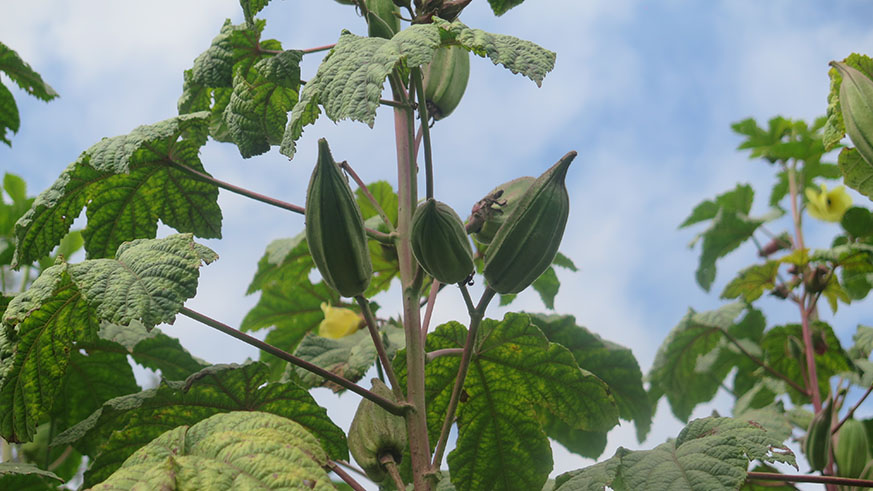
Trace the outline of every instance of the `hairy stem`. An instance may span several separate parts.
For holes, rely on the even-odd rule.
[[[807,394],[811,397],[814,409],[816,414],[822,410],[821,396],[818,385],[811,329],[809,321],[810,310],[807,304],[809,296],[806,292],[802,297],[798,306],[800,310],[803,340],[805,347],[805,354],[807,369]],[[802,220],[799,210],[798,199],[800,198],[796,179],[796,170],[797,162],[795,159],[787,168],[790,199],[795,232],[795,247],[799,250],[805,249],[802,227]]]
[[[422,343],[425,343],[428,330],[437,294],[440,288],[441,283],[438,280],[434,279],[430,288],[427,302],[427,306],[421,328]]]
[[[398,399],[402,398],[403,393],[395,374],[390,360],[389,360],[374,317],[371,309],[368,300],[361,295],[354,297],[360,307],[379,358],[395,395]]]
[[[413,78],[417,94],[419,117],[421,125],[420,127],[423,136],[425,167],[426,199],[432,199],[434,195],[433,186],[433,169],[431,143],[428,122],[428,118],[427,106],[424,94],[424,90],[421,70],[418,66],[411,69],[411,74]]]
[[[460,363],[457,377],[451,395],[446,414],[431,464],[433,469],[438,469],[444,454],[449,432],[454,420],[454,416],[472,356],[478,329],[488,304],[496,293],[492,288],[486,287],[478,305],[470,314],[471,320]],[[467,290],[463,286],[462,291]]]
[[[464,352],[463,348],[446,348],[432,351],[427,353],[426,357],[427,363],[437,358],[445,356],[462,356]]]
[[[863,487],[873,487],[873,480],[828,476],[800,475],[789,475],[776,473],[762,472],[747,472],[747,481],[752,480],[766,480],[792,482],[802,482],[817,483]]]
[[[406,486],[402,479],[393,457],[389,452],[380,459],[380,463],[387,469],[389,474],[392,479],[397,490],[405,490]]]
[[[342,169],[343,169],[350,175],[366,198],[373,206],[388,228],[390,232],[394,232],[394,226],[387,214],[362,180],[347,161],[343,161],[340,165]]]
[[[304,55],[323,51],[329,50],[336,46],[336,42],[331,44],[326,45],[305,49],[300,51],[304,54]]]
[[[366,489],[346,472],[344,471],[340,465],[333,461],[328,461],[326,466],[329,470],[334,472],[341,479],[353,489],[356,491],[366,491]]]
[[[857,409],[864,401],[873,391],[873,385],[867,389],[867,390],[861,397],[849,410],[846,414],[839,422],[839,423],[832,428],[832,434],[835,434],[846,421],[852,418],[854,413]]]
[[[209,317],[185,307],[182,307],[179,313],[242,341],[261,350],[331,381],[363,397],[372,401],[389,412],[396,415],[404,415],[407,411],[406,407],[382,397],[340,376],[307,361],[297,357],[265,342],[251,336]]]
[[[428,439],[426,415],[424,367],[425,363],[424,349],[420,334],[421,324],[420,320],[418,266],[413,256],[410,241],[410,229],[412,216],[417,204],[416,160],[414,150],[414,112],[408,108],[394,108],[395,138],[397,158],[398,192],[398,218],[396,243],[402,291],[403,322],[406,339],[407,373],[407,399],[413,410],[406,414],[414,486],[416,490],[428,490],[429,484],[424,475],[430,468],[430,447]],[[394,98],[408,103],[410,98],[396,70],[389,76]]]
[[[806,393],[807,389],[798,384],[786,375],[776,370],[764,362],[747,351],[735,338],[725,331],[722,331],[723,335],[733,344],[739,349],[739,351],[753,362],[761,367],[774,376],[784,381],[790,386],[801,393]]]

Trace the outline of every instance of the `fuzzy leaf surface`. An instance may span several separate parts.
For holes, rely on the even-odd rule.
[[[699,369],[698,360],[717,348],[724,335],[745,307],[739,303],[733,303],[713,311],[698,313],[691,310],[668,335],[657,352],[649,377],[653,391],[663,392],[669,400],[674,415],[681,420],[686,421],[697,404],[708,401],[714,396],[722,382],[732,367],[727,364],[718,364],[705,371]]]
[[[155,328],[149,331],[140,322],[134,322],[126,326],[103,322],[98,333],[101,339],[113,341],[115,349],[131,356],[138,364],[153,370],[160,371],[162,377],[171,380],[182,380],[206,367],[207,363],[192,356],[181,344],[179,340],[163,333],[159,329]]]
[[[653,413],[653,409],[643,386],[643,376],[636,359],[630,349],[602,339],[582,326],[577,326],[574,316],[542,315],[532,315],[531,320],[545,335],[552,342],[557,343],[569,349],[580,368],[590,372],[605,382],[618,407],[620,418],[629,421],[634,421],[638,440],[642,442],[650,430]]]
[[[17,244],[14,260],[16,264],[29,263],[49,253],[68,232],[73,221],[87,205],[87,226],[83,233],[88,258],[111,257],[122,242],[139,238],[153,238],[156,234],[158,220],[182,232],[192,233],[199,237],[220,238],[221,212],[217,203],[218,189],[215,185],[201,181],[175,166],[187,167],[205,173],[197,153],[205,141],[200,133],[207,123],[208,113],[201,112],[177,117],[151,125],[140,126],[127,135],[104,139],[90,148],[62,172],[61,176],[45,191],[37,197],[31,209],[15,225]]]
[[[853,148],[843,148],[838,157],[838,165],[844,179],[846,185],[872,200],[873,200],[873,166],[869,165],[861,156],[859,152]]]
[[[85,453],[93,456],[93,461],[85,477],[86,485],[102,481],[118,468],[132,452],[167,430],[177,426],[194,424],[217,413],[232,411],[259,411],[273,413],[296,421],[314,435],[332,458],[346,459],[348,454],[344,433],[329,420],[324,409],[318,406],[308,391],[293,383],[275,383],[264,385],[270,370],[263,363],[250,363],[245,365],[216,365],[205,368],[185,381],[165,381],[157,388],[110,400],[88,418],[56,437],[54,444],[71,444]]]
[[[751,302],[759,298],[765,290],[772,289],[775,285],[774,283],[780,262],[776,261],[769,261],[761,265],[754,265],[744,269],[727,285],[720,296],[725,299],[734,299],[742,297],[745,302]]]
[[[260,412],[231,412],[215,415],[191,426],[183,425],[162,434],[132,455],[119,470],[93,489],[100,490],[139,489],[144,488],[161,489],[299,489],[334,490],[330,479],[322,467],[327,464],[328,457],[316,438],[304,427],[294,421],[272,414]]]
[[[836,68],[831,67],[828,72],[831,82],[830,87],[830,91],[828,95],[827,122],[824,129],[824,142],[826,150],[830,150],[836,147],[846,134],[845,125],[842,115],[842,111],[839,98],[839,90],[843,79]],[[873,59],[867,56],[855,53],[852,53],[842,61],[856,70],[858,70],[869,77],[873,78]]]

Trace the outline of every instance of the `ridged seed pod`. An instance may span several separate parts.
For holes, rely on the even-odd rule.
[[[843,62],[830,62],[836,68],[842,78],[839,91],[839,99],[846,132],[860,154],[868,164],[873,165],[873,81],[865,74]]]
[[[812,470],[823,470],[827,465],[829,458],[831,447],[831,432],[833,408],[832,400],[830,400],[824,409],[815,415],[809,426],[803,445],[803,451]]]
[[[424,67],[423,74],[424,89],[429,113],[436,121],[448,116],[459,104],[465,92],[469,77],[470,67],[469,54],[466,49],[459,46],[445,46],[437,50],[431,63]]]
[[[837,433],[837,441],[834,453],[838,469],[838,475],[845,477],[856,478],[861,477],[864,470],[871,460],[870,448],[864,422],[852,418],[845,421]]]
[[[365,4],[368,12],[368,16],[367,20],[369,37],[378,37],[390,39],[400,30],[399,9],[392,0],[366,0]]]
[[[565,184],[566,171],[577,154],[571,150],[532,184],[517,206],[497,232],[485,255],[483,272],[489,286],[498,293],[504,294],[521,292],[542,274],[549,266],[557,253],[569,215],[569,199]]]
[[[351,424],[348,435],[348,444],[351,454],[370,479],[377,483],[381,482],[388,476],[380,460],[384,455],[389,454],[399,464],[408,445],[406,423],[403,417],[391,414],[368,399],[362,399],[359,405]],[[395,402],[396,400],[392,392],[380,379],[372,379],[372,385],[371,392]]]
[[[318,160],[312,175],[307,192],[305,214],[305,233],[311,256],[325,283],[347,298],[362,294],[369,285],[372,274],[372,267],[362,215],[351,190],[339,167],[332,158],[327,141],[320,138]]]
[[[411,244],[414,256],[425,271],[442,283],[453,284],[465,280],[474,269],[471,246],[461,219],[453,209],[444,203],[429,198],[417,207],[411,222]]]

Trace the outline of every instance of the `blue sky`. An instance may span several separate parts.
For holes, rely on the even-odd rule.
[[[824,113],[828,88],[827,63],[854,51],[873,54],[873,5],[865,1],[714,1],[532,0],[496,19],[483,0],[475,0],[461,18],[470,26],[529,39],[558,53],[556,67],[540,87],[483,59],[473,58],[467,96],[456,112],[433,128],[437,196],[465,216],[473,203],[497,184],[522,175],[537,175],[572,148],[580,153],[568,176],[572,210],[562,249],[581,269],[580,273],[560,273],[562,288],[555,307],[606,338],[631,348],[647,372],[663,337],[691,307],[703,311],[720,305],[717,295],[735,271],[755,260],[753,249],[745,246],[721,262],[712,294],[703,293],[693,282],[698,253],[686,247],[696,231],[676,229],[694,205],[743,181],[753,184],[759,193],[754,212],[764,212],[773,169],[735,150],[739,141],[728,125],[749,116],[765,121],[775,115],[809,120]],[[77,155],[101,138],[126,133],[138,126],[174,116],[183,73],[209,44],[226,18],[241,22],[239,4],[232,0],[126,2],[57,0],[7,3],[0,18],[0,40],[19,52],[62,96],[46,105],[14,90],[23,121],[11,149],[0,146],[0,170],[25,176],[32,195],[46,188]],[[307,130],[291,163],[276,150],[244,161],[233,146],[211,142],[200,153],[205,168],[215,176],[290,202],[302,203],[315,152],[315,139],[326,136],[337,159],[347,159],[366,180],[394,179],[393,128],[390,112],[382,109],[372,130],[358,123],[321,121]],[[236,326],[257,298],[243,295],[264,247],[273,239],[297,234],[303,218],[221,191],[224,239],[206,241],[222,258],[203,270],[198,296],[187,305]],[[266,10],[266,37],[279,39],[285,48],[306,48],[335,42],[341,28],[365,34],[365,25],[352,9],[331,1],[274,0]],[[182,318],[162,330],[179,337],[194,354],[212,362],[234,362],[257,356],[255,351]],[[682,428],[662,402],[650,440],[638,445],[629,423],[611,432],[606,457],[619,445],[634,448],[652,447]],[[842,308],[836,334],[847,343],[857,323],[873,324],[873,310],[869,302]],[[348,422],[357,403],[354,395],[334,396],[319,390],[318,397],[338,420]],[[440,297],[435,322],[464,317],[460,297],[454,291]],[[824,246],[837,229],[830,224],[811,226],[807,239],[815,246]],[[555,446],[556,473],[589,463]],[[795,312],[767,299],[762,304],[773,322],[796,320]],[[545,309],[535,294],[523,294],[512,307],[536,312]],[[731,407],[723,393],[712,406],[699,406],[695,417]],[[314,75],[320,55],[308,55],[303,62],[304,79]],[[379,301],[386,310],[396,309],[394,292]],[[489,316],[501,318],[505,309],[491,309]],[[856,194],[855,203],[870,203]]]

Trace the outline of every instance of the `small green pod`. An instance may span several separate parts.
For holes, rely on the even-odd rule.
[[[843,119],[848,136],[859,153],[868,164],[873,165],[873,81],[867,75],[843,62],[831,62],[842,78],[839,91],[839,96]]]
[[[400,463],[408,444],[406,423],[403,417],[391,414],[368,399],[364,398],[360,402],[348,432],[348,443],[349,449],[356,462],[361,466],[369,478],[377,483],[381,482],[387,477],[387,473],[380,460],[385,454],[390,454],[396,463]],[[392,401],[396,401],[395,397],[390,389],[378,379],[372,379],[371,392]]]
[[[571,151],[537,179],[528,189],[517,206],[497,232],[485,255],[483,272],[488,285],[500,294],[519,293],[536,280],[549,266],[557,253],[569,215],[569,198],[565,184],[567,169],[578,153]]]
[[[420,204],[413,215],[411,226],[411,244],[414,256],[425,271],[441,283],[454,284],[465,280],[474,270],[472,249],[461,219],[453,209],[446,204],[431,198]]]
[[[318,160],[312,175],[307,192],[305,214],[305,233],[311,256],[325,283],[347,298],[362,294],[369,285],[372,274],[372,267],[362,215],[346,179],[332,157],[327,141],[320,138]]]
[[[425,97],[430,115],[437,121],[450,115],[459,104],[465,92],[469,79],[470,67],[469,54],[466,49],[459,46],[444,46],[437,50],[431,62],[423,68],[423,78]]]
[[[836,436],[837,440],[834,452],[835,459],[838,469],[838,475],[845,477],[856,478],[860,477],[871,461],[870,447],[864,423],[851,417],[843,423]]]
[[[366,0],[368,31],[369,37],[379,37],[387,39],[391,39],[400,29],[399,8],[394,4],[393,0]]]
[[[803,450],[811,469],[820,471],[824,469],[827,465],[831,451],[832,442],[831,433],[833,409],[832,399],[827,404],[812,420],[803,443]]]

